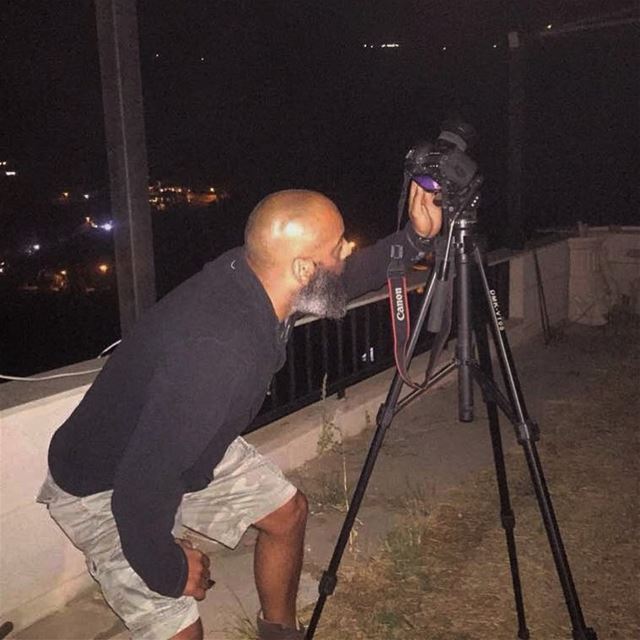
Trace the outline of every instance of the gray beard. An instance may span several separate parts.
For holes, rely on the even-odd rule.
[[[319,267],[309,283],[300,290],[293,302],[293,312],[304,314],[309,314],[319,317],[325,317],[333,319],[340,319],[346,315],[347,296],[342,277],[326,269]]]

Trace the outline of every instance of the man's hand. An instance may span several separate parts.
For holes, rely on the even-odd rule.
[[[205,554],[194,548],[192,543],[188,540],[184,539],[176,539],[176,543],[181,547],[186,556],[188,564],[188,578],[183,593],[186,596],[191,596],[200,601],[204,600],[207,590],[212,587],[214,583],[210,577],[210,560]]]
[[[425,190],[415,182],[411,180],[409,195],[409,204],[408,211],[411,222],[414,229],[417,234],[423,237],[433,237],[440,231],[442,224],[442,212],[441,207],[434,204],[434,194]]]

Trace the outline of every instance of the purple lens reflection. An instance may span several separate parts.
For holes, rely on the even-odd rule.
[[[417,176],[413,176],[413,180],[424,189],[428,191],[439,191],[441,187],[439,183],[430,176],[426,175],[421,175]]]

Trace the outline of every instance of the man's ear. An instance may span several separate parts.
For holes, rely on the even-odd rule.
[[[292,265],[292,269],[294,277],[302,286],[306,286],[309,282],[315,272],[316,266],[313,260],[309,258],[302,258],[298,257],[293,259]]]

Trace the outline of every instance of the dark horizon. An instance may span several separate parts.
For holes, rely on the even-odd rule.
[[[292,186],[315,188],[333,195],[356,227],[370,224],[377,234],[389,229],[399,190],[404,153],[419,139],[434,139],[444,118],[455,113],[470,121],[480,133],[473,151],[486,180],[482,198],[492,224],[505,215],[508,63],[507,32],[517,21],[532,33],[601,11],[599,3],[579,1],[552,10],[553,3],[531,3],[515,15],[510,3],[490,2],[470,7],[439,2],[428,11],[420,2],[368,2],[366,11],[335,1],[318,6],[306,0],[287,7],[274,3],[195,2],[179,11],[170,2],[139,2],[140,45],[150,178],[222,184],[248,208],[269,191]],[[577,209],[586,221],[630,221],[623,208],[638,202],[634,166],[638,156],[637,84],[638,51],[635,24],[540,39],[532,47],[527,69],[527,133],[525,143],[525,209],[532,227],[574,223]],[[8,7],[3,102],[7,132],[3,152],[15,162],[30,194],[49,195],[67,188],[108,189],[94,6],[44,5],[29,1]],[[8,220],[3,209],[0,228],[8,238],[29,221]],[[379,44],[399,42],[398,49],[380,48]]]

